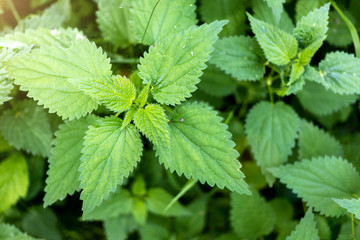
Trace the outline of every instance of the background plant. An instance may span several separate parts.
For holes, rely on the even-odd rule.
[[[2,11],[0,99],[0,158],[0,237],[6,239],[15,236],[26,239],[37,237],[49,239],[234,239],[357,239],[359,212],[359,175],[358,96],[360,89],[360,62],[357,57],[360,53],[356,14],[357,0],[335,2],[323,0],[272,1],[268,0],[238,1],[153,0],[45,1],[28,1],[32,9],[21,12],[18,1],[1,1]],[[36,15],[25,15],[40,10]]]

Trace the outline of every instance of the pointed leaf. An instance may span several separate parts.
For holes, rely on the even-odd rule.
[[[345,209],[352,214],[354,214],[357,219],[360,220],[360,199],[357,199],[354,198],[350,199],[333,199],[338,205]]]
[[[298,62],[303,66],[308,65],[314,55],[322,45],[325,38],[326,38],[324,35],[324,37],[317,40],[312,43],[300,52],[298,56]]]
[[[248,14],[252,30],[254,33],[257,40],[264,52],[267,59],[271,62],[278,65],[285,65],[289,63],[296,55],[298,50],[298,44],[295,38],[291,35],[274,26],[259,20],[255,18]]]
[[[328,29],[328,23],[330,3],[328,3],[318,9],[316,9],[305,16],[298,22],[295,29],[293,33],[299,44],[301,48],[305,48],[316,41],[320,39],[324,39],[325,36]]]
[[[10,207],[15,204],[20,198],[24,198],[26,196],[29,185],[29,174],[27,165],[26,160],[20,153],[13,153],[8,157],[4,160],[0,162],[0,212],[2,212]],[[0,235],[2,233],[0,230]]]
[[[88,79],[71,79],[70,82],[77,86],[86,93],[101,103],[109,109],[117,113],[120,113],[129,109],[136,97],[136,90],[135,86],[129,79],[124,76],[117,75],[115,76],[106,76],[94,78],[90,80]]]
[[[82,151],[81,164],[79,169],[81,173],[80,178],[83,190],[80,197],[83,201],[83,210],[85,215],[92,211],[96,206],[100,205],[102,201],[108,197],[109,193],[115,191],[117,185],[122,183],[124,178],[128,177],[140,159],[142,152],[142,143],[139,134],[133,125],[129,124],[125,128],[121,130],[122,120],[114,116],[97,121],[94,125],[90,126],[86,134]]]
[[[131,22],[130,20],[131,27],[135,34],[135,36],[139,43],[150,45],[156,42],[161,41],[165,38],[172,35],[172,34],[188,28],[197,23],[195,11],[196,9],[195,0],[160,0],[162,1],[154,0],[133,0],[130,10]]]
[[[13,239],[20,240],[39,240],[41,239],[31,237],[25,233],[23,233],[18,229],[14,226],[4,223],[0,223],[0,239],[7,240]]]
[[[226,72],[228,74],[230,74],[235,78],[239,80],[256,80],[260,79],[264,76],[265,72],[265,61],[263,58],[262,52],[259,46],[254,38],[247,37],[243,36],[231,36],[233,37],[224,38],[217,41],[214,45],[215,49],[211,56],[210,62]]]
[[[346,211],[336,204],[331,198],[351,198],[355,194],[359,194],[358,182],[360,181],[360,177],[351,163],[341,158],[324,156],[324,157],[313,158],[312,160],[303,160],[294,164],[289,164],[268,170],[277,177],[289,188],[301,198],[306,201],[308,206],[312,207],[317,211],[326,216],[337,216],[344,215]]]
[[[344,52],[332,52],[327,54],[324,60],[319,63],[319,72],[322,77],[321,82],[326,88],[336,93],[341,94],[349,94],[360,93],[360,59],[355,57],[353,54],[349,54]]]
[[[285,2],[285,0],[263,0],[266,1],[269,7],[271,8],[277,22],[281,21],[280,20],[281,14],[283,11],[283,5]]]
[[[80,172],[79,172],[81,152],[83,145],[85,133],[88,129],[88,126],[92,124],[96,121],[96,117],[90,114],[88,117],[79,119],[80,120],[67,121],[59,126],[59,130],[55,134],[56,137],[53,142],[54,147],[52,150],[52,154],[49,160],[49,168],[47,175],[45,191],[44,204],[45,207],[52,204],[56,201],[61,200],[67,196],[65,195],[72,195],[75,191],[79,189],[80,183]]]
[[[134,37],[129,25],[130,17],[130,0],[98,0],[98,9],[96,12],[96,20],[104,38],[106,40],[110,42],[115,46],[124,48],[130,45],[134,41]],[[122,6],[127,3],[126,7]]]
[[[340,157],[343,156],[343,149],[340,143],[333,137],[329,134],[315,126],[311,123],[304,120],[302,120],[301,123],[299,138],[299,159],[311,159],[312,157],[329,156],[336,156]]]
[[[290,155],[295,144],[295,140],[300,126],[300,119],[294,110],[289,106],[280,101],[275,104],[272,104],[268,102],[260,102],[251,109],[247,116],[246,121],[245,129],[248,141],[257,163],[261,168],[264,173],[268,167],[278,166],[287,161],[288,156]]]
[[[230,216],[232,228],[239,237],[244,238],[251,240],[255,240],[262,236],[269,234],[275,227],[276,217],[275,213],[270,204],[266,202],[264,198],[260,196],[258,192],[253,192],[253,195],[251,196],[240,195],[236,193],[231,193],[231,201],[230,203],[231,207]]]
[[[169,138],[168,121],[165,112],[164,108],[157,104],[151,104],[143,108],[138,109],[134,116],[134,122],[136,127],[151,141],[156,145],[160,146],[163,145],[167,145],[169,142],[170,136]]]
[[[292,231],[291,235],[286,238],[286,240],[300,240],[307,239],[318,240],[320,239],[318,235],[318,230],[316,227],[316,222],[315,222],[313,213],[311,208],[309,208],[305,215],[301,220],[294,231]]]
[[[237,159],[239,155],[237,151],[232,148],[236,145],[230,140],[231,134],[226,130],[227,126],[221,123],[221,119],[216,112],[206,105],[194,102],[196,103],[188,103],[178,106],[172,114],[169,126],[170,132],[170,144],[166,146],[156,147],[156,152],[159,157],[160,163],[163,163],[171,172],[176,171],[179,175],[183,174],[188,178],[192,178],[198,180],[202,183],[206,182],[211,186],[217,185],[220,189],[226,187],[232,191],[249,194],[248,185],[243,181],[244,175],[239,169],[241,165]]]
[[[209,60],[210,54],[213,50],[212,46],[218,38],[217,35],[221,30],[227,21],[216,21],[210,24],[204,24],[199,27],[194,26],[178,34],[171,35],[165,40],[150,47],[149,52],[144,54],[144,58],[140,58],[139,75],[145,84],[150,82],[153,87],[152,94],[155,100],[162,104],[169,104],[173,105],[178,104],[192,95],[190,93],[196,90],[196,84],[201,80],[198,78],[202,75],[202,71],[206,68],[205,62]]]
[[[15,83],[19,85],[21,90],[28,91],[28,96],[32,97],[45,107],[51,112],[55,112],[60,116],[71,119],[83,116],[95,109],[98,105],[93,99],[71,83],[71,79],[82,79],[84,82],[96,77],[111,76],[110,63],[103,52],[92,43],[85,39],[73,42],[70,48],[64,48],[56,46],[35,50],[30,53],[22,55],[13,59],[6,63],[6,69],[9,73],[11,77],[15,78]]]
[[[23,100],[15,105],[13,109],[4,111],[0,118],[0,132],[9,143],[17,149],[22,149],[35,155],[49,156],[51,147],[52,134],[48,117],[44,109],[36,105],[36,103],[31,100]]]

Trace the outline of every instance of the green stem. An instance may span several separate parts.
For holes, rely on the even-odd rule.
[[[268,88],[269,95],[270,101],[273,105],[274,102],[273,91],[271,84],[272,86],[272,80],[271,76],[269,76],[266,81],[266,84]]]
[[[351,214],[351,218],[352,232],[352,239],[355,240],[356,240],[355,224],[354,214]]]
[[[229,124],[229,123],[232,119],[234,115],[234,110],[230,111],[230,112],[227,117],[224,123],[227,125]]]
[[[360,57],[360,43],[359,36],[355,27],[351,21],[347,18],[335,2],[335,1],[332,0],[331,3],[334,8],[338,13],[342,19],[343,19],[347,26],[351,34],[355,50],[356,57]]]
[[[151,12],[150,17],[147,23],[144,33],[140,42],[142,44],[145,37],[145,35],[149,26],[151,19],[155,10],[157,6],[160,1],[161,0],[158,0],[155,5]]]
[[[187,192],[196,184],[196,181],[195,181],[191,178],[185,185],[181,190],[171,201],[163,211],[164,212],[165,212],[170,208],[171,208],[173,204],[177,201]]]
[[[7,0],[7,2],[11,10],[11,11],[17,22],[18,24],[21,20],[20,15],[19,15],[17,10],[16,9],[15,5],[13,4],[12,0]]]

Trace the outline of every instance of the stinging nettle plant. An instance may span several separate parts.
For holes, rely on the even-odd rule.
[[[336,235],[326,234],[324,228],[330,218],[339,218],[347,214],[351,217],[342,221],[340,235],[356,238],[357,219],[359,220],[359,165],[355,157],[347,157],[358,150],[358,141],[343,147],[341,142],[328,132],[342,118],[347,120],[360,93],[360,45],[354,25],[333,1],[319,0],[313,1],[295,0],[295,25],[283,7],[284,0],[223,1],[167,0],[96,0],[96,23],[102,35],[100,39],[94,41],[77,28],[63,26],[72,19],[70,0],[58,0],[40,14],[17,21],[17,26],[0,35],[0,154],[0,212],[5,211],[31,192],[32,165],[39,160],[29,160],[31,155],[49,159],[43,201],[44,209],[33,211],[41,212],[79,191],[82,202],[82,220],[103,221],[108,239],[124,239],[136,229],[144,240],[151,230],[169,231],[147,212],[164,217],[175,217],[176,227],[187,226],[190,230],[178,239],[193,239],[203,231],[204,226],[194,229],[187,223],[186,216],[193,216],[196,211],[205,212],[207,203],[216,205],[220,213],[223,206],[214,193],[222,194],[230,210],[229,218],[233,233],[219,235],[219,239],[257,239],[275,232],[279,239],[317,239]],[[158,163],[171,173],[189,180],[175,198],[161,186],[146,188],[145,172],[149,151],[153,151]],[[296,203],[279,196],[267,201],[260,190],[266,187],[276,189],[282,183],[303,201],[305,208],[300,222],[292,220]],[[348,45],[353,41],[356,55],[340,50],[325,52],[321,50],[324,44],[336,42],[336,23],[332,16],[340,17],[350,31],[339,45]],[[199,197],[186,207],[176,201],[196,185],[197,181],[215,188],[208,193],[198,188]],[[0,233],[22,235],[20,231],[8,224],[0,224]],[[158,181],[176,181],[172,175]],[[214,97],[198,97],[201,91]],[[235,107],[228,107],[230,101],[236,101]],[[245,156],[245,161],[240,164],[239,155]],[[170,234],[164,236],[153,239],[166,239]],[[221,106],[215,110],[211,103]],[[201,17],[201,23],[197,18],[197,10]],[[131,187],[127,187],[130,178]]]

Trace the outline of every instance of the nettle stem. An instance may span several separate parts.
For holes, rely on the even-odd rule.
[[[273,105],[274,101],[273,93],[272,84],[272,76],[270,75],[266,80],[266,84],[268,88],[269,95],[270,101]]]
[[[17,11],[15,6],[12,1],[13,0],[7,0],[7,2],[14,17],[18,24],[21,20],[20,16],[18,12],[19,11]]]
[[[340,16],[346,24],[351,34],[355,50],[356,56],[356,57],[360,57],[360,42],[358,34],[356,29],[352,22],[347,18],[335,2],[335,1],[331,0],[331,4],[336,11],[338,12]]]
[[[352,233],[352,239],[355,240],[356,240],[356,234],[355,225],[355,221],[354,214],[351,214],[351,219]]]

